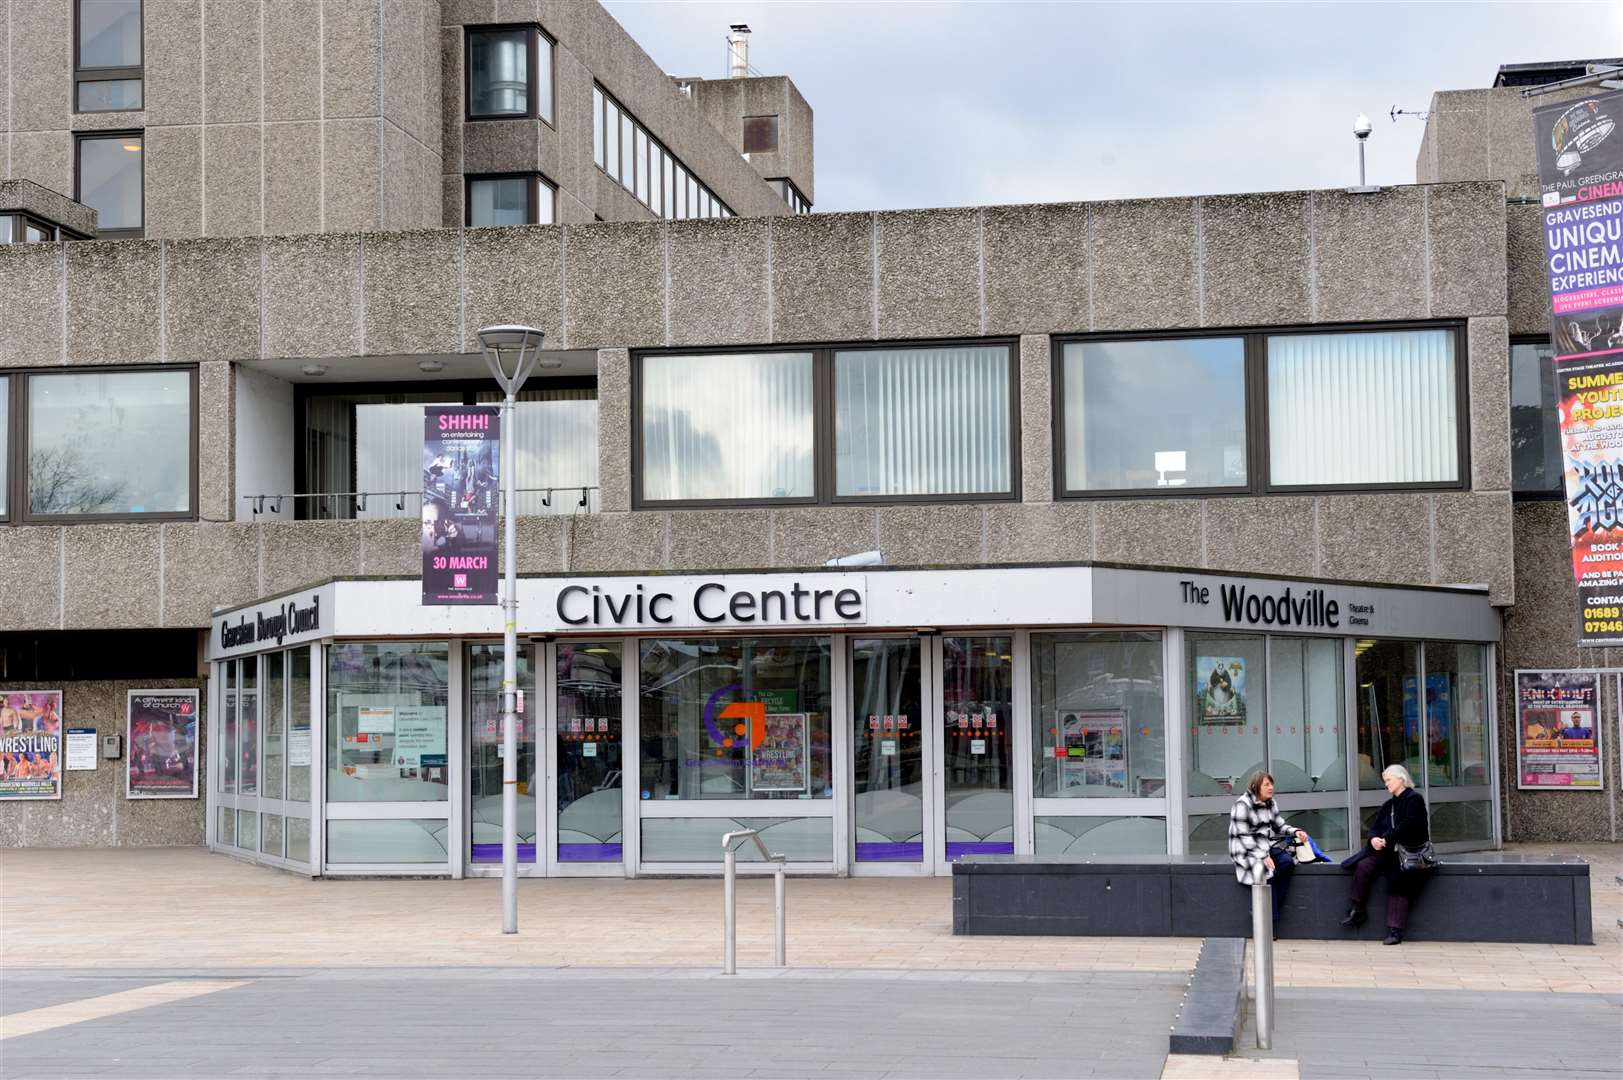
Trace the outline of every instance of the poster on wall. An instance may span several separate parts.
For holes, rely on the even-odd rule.
[[[130,690],[127,695],[127,799],[196,798],[198,794],[197,754],[199,726],[200,693],[197,689],[178,688],[151,690]]]
[[[1212,726],[1243,725],[1247,720],[1246,703],[1245,660],[1241,657],[1197,656],[1195,670],[1195,715],[1201,724]]]
[[[1599,679],[1598,672],[1518,671],[1515,676],[1518,788],[1524,790],[1603,790],[1604,784],[1600,746]]]
[[[759,747],[752,747],[748,759],[750,790],[758,791],[806,792],[808,787],[808,748],[807,739],[808,713],[767,713],[764,718],[764,736]]]
[[[1541,196],[1541,223],[1545,242],[1565,488],[1577,591],[1579,644],[1593,646],[1623,643],[1623,506],[1623,132],[1616,131],[1623,114],[1623,92],[1612,91],[1533,110]]]
[[[1124,713],[1117,711],[1058,710],[1056,726],[1060,734],[1060,743],[1055,749],[1055,756],[1060,759],[1059,789],[1061,793],[1074,790],[1097,795],[1126,794],[1127,780],[1127,760]]]
[[[63,728],[60,690],[0,691],[0,799],[60,799],[62,794]]]
[[[497,538],[500,506],[499,461],[499,409],[479,406],[434,406],[425,408],[421,536],[423,605],[493,605],[499,602]]]

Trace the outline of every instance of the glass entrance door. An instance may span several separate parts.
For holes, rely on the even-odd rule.
[[[502,644],[469,644],[467,656],[468,715],[468,799],[469,863],[475,867],[500,867],[502,856],[502,812],[503,746],[501,689],[504,661]],[[518,860],[523,873],[536,864],[538,838],[537,807],[543,781],[536,753],[536,733],[541,704],[534,690],[532,645],[520,641],[517,654],[517,679],[520,695],[517,780],[518,828]]]
[[[885,866],[925,870],[926,781],[925,743],[928,726],[922,717],[924,644],[918,637],[858,639],[852,641],[851,666],[854,850],[854,867],[859,872]]]
[[[556,847],[551,866],[620,872],[623,856],[624,832],[622,687],[624,650],[621,641],[588,642],[562,641],[555,644],[556,788]]]
[[[978,854],[1010,854],[1014,853],[1012,720],[1013,714],[1013,639],[1007,636],[950,636],[941,638],[939,731],[940,737],[941,829],[935,852],[937,873],[959,857]]]

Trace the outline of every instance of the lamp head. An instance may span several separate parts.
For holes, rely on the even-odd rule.
[[[477,334],[483,348],[488,349],[509,349],[530,348],[539,349],[544,337],[544,332],[531,327],[514,324],[503,324],[480,329]]]

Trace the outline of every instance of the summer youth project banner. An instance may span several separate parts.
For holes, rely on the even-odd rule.
[[[60,690],[0,691],[0,799],[60,799],[62,792],[63,732]]]
[[[196,798],[198,794],[197,758],[200,694],[197,689],[130,690],[127,695],[127,797],[131,799],[171,798]]]
[[[1613,91],[1535,110],[1534,116],[1558,392],[1566,495],[1580,613],[1578,639],[1581,645],[1623,644],[1623,134],[1616,130],[1623,111],[1623,93]]]
[[[1599,737],[1599,673],[1591,672],[1520,671],[1516,673],[1516,697],[1518,784],[1519,789],[1603,790],[1604,785]]]
[[[498,603],[499,449],[499,410],[493,407],[467,406],[425,407],[422,514],[422,604],[427,605],[493,605]]]

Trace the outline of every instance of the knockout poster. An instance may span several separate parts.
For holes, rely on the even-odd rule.
[[[499,602],[497,539],[500,497],[499,462],[499,409],[479,406],[437,406],[425,408],[422,511],[422,604],[427,605],[493,605]]]
[[[1623,112],[1623,92],[1603,92],[1581,100],[1540,108],[1533,113],[1541,192],[1541,209],[1550,293],[1563,468],[1580,617],[1577,641],[1583,645],[1623,644],[1623,132],[1616,131]]]
[[[196,798],[198,794],[197,756],[199,725],[199,691],[195,689],[165,689],[161,690],[132,690],[127,693],[127,797],[131,799],[168,798]]]
[[[1520,671],[1515,674],[1518,789],[1602,790],[1604,785],[1599,736],[1599,675],[1594,672],[1562,672]]]
[[[0,691],[0,799],[60,799],[62,794],[63,745],[62,694],[60,690]]]

